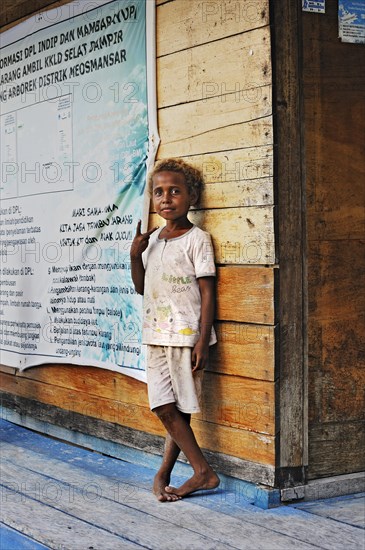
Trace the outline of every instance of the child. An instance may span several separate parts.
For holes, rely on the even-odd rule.
[[[170,159],[159,162],[151,173],[149,180],[154,209],[167,223],[160,229],[156,227],[141,234],[141,221],[138,222],[136,234],[131,247],[131,272],[136,291],[144,296],[143,344],[147,344],[147,381],[150,406],[167,430],[163,462],[154,480],[153,490],[159,501],[175,501],[195,491],[216,488],[219,484],[219,479],[202,454],[190,425],[190,414],[200,411],[199,404],[203,370],[208,361],[209,345],[216,343],[213,321],[215,305],[214,285],[215,281],[215,267],[210,235],[191,223],[187,216],[190,206],[198,203],[203,183],[201,173],[181,160]],[[170,476],[181,449],[194,469],[194,475],[179,488],[169,487]]]

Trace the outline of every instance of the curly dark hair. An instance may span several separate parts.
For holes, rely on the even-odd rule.
[[[153,169],[149,172],[148,181],[149,191],[152,192],[152,180],[155,175],[163,171],[169,171],[183,174],[190,194],[194,192],[197,197],[193,205],[195,206],[199,203],[204,183],[202,172],[198,169],[178,158],[169,158],[157,162]]]

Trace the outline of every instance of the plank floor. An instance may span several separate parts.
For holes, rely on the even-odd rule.
[[[160,550],[211,550],[230,549],[281,550],[292,549],[365,550],[364,511],[364,495],[360,494],[321,501],[300,503],[268,510],[263,510],[250,504],[239,494],[220,488],[207,494],[199,494],[175,503],[158,503],[150,491],[153,469],[104,456],[36,433],[0,419],[1,459],[1,493],[0,550],[43,550],[48,548],[60,550],[115,550],[146,548]],[[176,476],[174,483],[183,481]]]

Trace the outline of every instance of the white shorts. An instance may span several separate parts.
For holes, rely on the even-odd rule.
[[[200,412],[200,402],[202,385],[202,381],[204,370],[199,370],[192,374],[192,365],[191,361],[192,347],[179,347],[147,345],[147,373],[148,395],[151,410],[163,405],[171,403],[175,403],[177,408],[184,413],[195,413]]]

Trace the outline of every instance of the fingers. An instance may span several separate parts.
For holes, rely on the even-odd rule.
[[[154,231],[158,229],[158,226],[155,227],[142,234],[141,229],[141,225],[142,223],[140,219],[137,224],[136,231],[136,237],[142,236],[143,237],[149,237]]]
[[[141,220],[139,220],[137,224],[136,232],[136,236],[140,236],[141,234]]]
[[[203,356],[201,356],[194,351],[192,353],[192,371],[193,373],[204,368],[205,364],[205,360]]]

